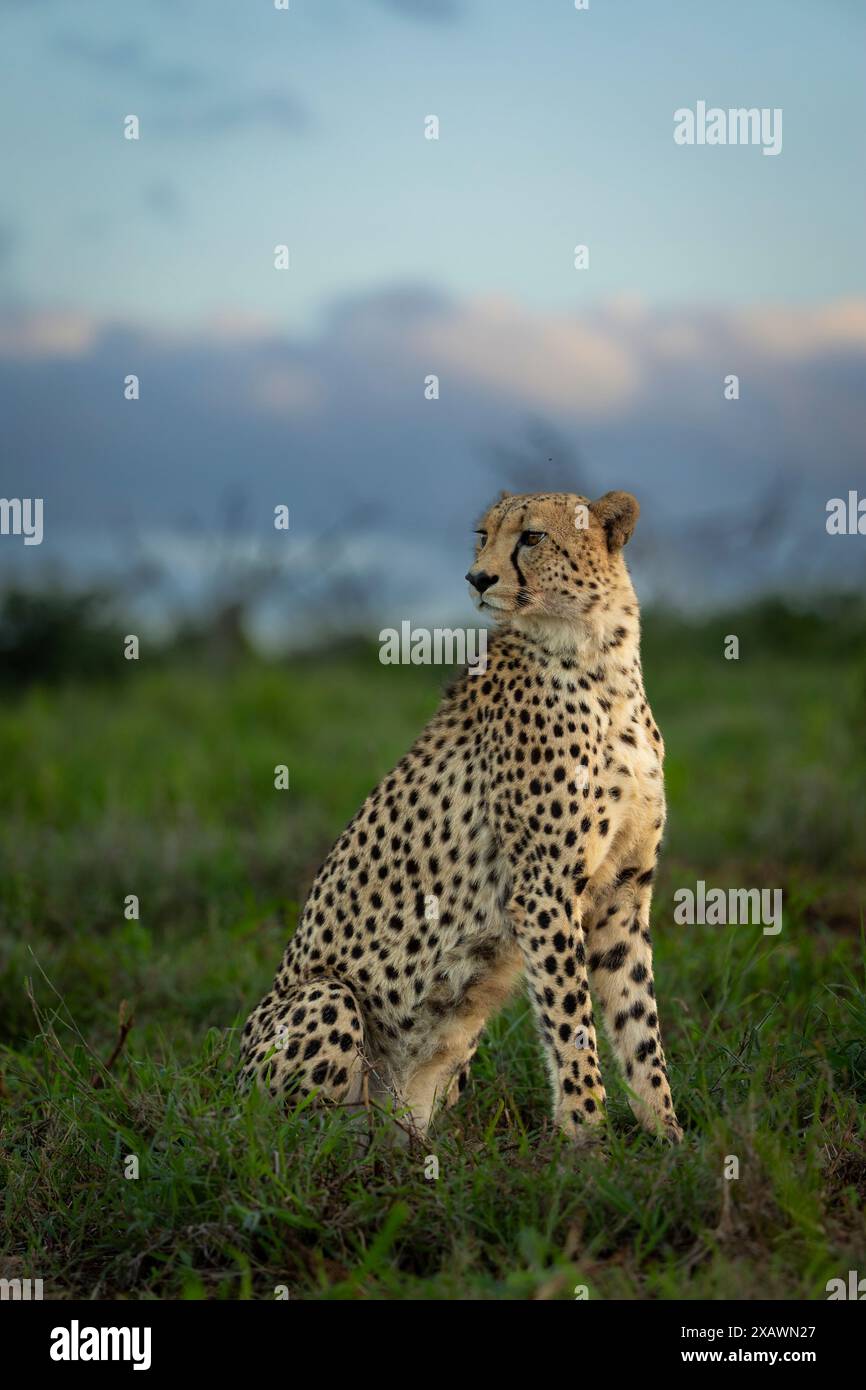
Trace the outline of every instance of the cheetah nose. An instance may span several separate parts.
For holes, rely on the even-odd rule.
[[[495,584],[498,580],[498,575],[490,575],[485,572],[473,572],[469,571],[465,577],[468,582],[476,588],[479,594],[483,594],[486,590]]]

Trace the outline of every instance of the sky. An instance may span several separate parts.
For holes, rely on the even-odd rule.
[[[288,501],[301,531],[326,525],[340,506],[378,533],[466,529],[496,480],[490,454],[527,452],[556,474],[569,459],[589,487],[631,486],[662,524],[751,505],[775,486],[797,496],[820,533],[823,499],[863,482],[866,297],[863,256],[866,8],[855,0],[592,0],[583,12],[569,0],[290,0],[288,11],[267,0],[78,0],[0,0],[0,405],[6,426],[0,492],[46,495],[46,555],[76,532],[209,524],[227,497],[245,497],[254,527],[274,502]],[[680,146],[673,139],[674,111],[698,103],[782,110],[782,150],[774,158],[755,146]],[[130,404],[117,387],[127,371],[141,375],[141,400]],[[724,401],[721,380],[739,373],[741,399]],[[427,374],[440,376],[440,400],[423,399]],[[274,269],[275,245],[289,246],[290,269]],[[140,140],[122,138],[127,115],[139,117]],[[574,269],[575,245],[589,247],[589,268]],[[424,139],[429,116],[438,117],[439,139]]]
[[[656,303],[783,299],[793,303],[864,291],[863,75],[866,13],[861,4],[806,0],[595,0],[581,13],[567,0],[404,0],[292,0],[289,11],[276,11],[271,0],[170,0],[119,6],[112,0],[4,0],[2,11],[4,162],[2,225],[15,250],[17,291],[29,303],[86,307],[102,314],[186,323],[237,306],[291,328],[309,327],[333,296],[396,280],[421,279],[458,295],[506,292],[539,311],[635,292]],[[762,157],[758,149],[676,147],[671,136],[673,110],[697,102],[784,109],[782,157]],[[591,247],[591,270],[577,286],[570,252],[579,240]],[[288,243],[294,272],[275,284],[271,248]],[[141,141],[122,140],[122,118],[131,111],[141,119]],[[439,141],[422,139],[427,114],[440,117]]]

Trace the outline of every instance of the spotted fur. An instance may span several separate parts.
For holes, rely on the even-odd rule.
[[[479,604],[496,622],[485,673],[459,677],[407,755],[365,800],[321,867],[270,991],[245,1023],[241,1073],[277,1095],[298,1088],[350,1105],[369,1100],[396,1103],[412,1131],[424,1135],[438,1103],[453,1104],[466,1084],[471,1060],[487,1020],[525,977],[548,1064],[555,1123],[576,1141],[588,1135],[604,1116],[605,1093],[600,1071],[593,1005],[601,1012],[640,1123],[676,1141],[681,1137],[671,1098],[653,983],[649,919],[653,877],[664,827],[663,744],[644,692],[639,650],[639,609],[621,551],[637,520],[638,504],[629,494],[614,491],[594,502],[571,494],[503,495],[482,518],[470,581]]]

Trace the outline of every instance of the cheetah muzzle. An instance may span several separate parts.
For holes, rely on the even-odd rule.
[[[655,998],[649,921],[652,884],[665,821],[662,740],[646,699],[640,659],[638,605],[622,552],[638,518],[638,503],[629,493],[612,492],[593,502],[572,494],[502,495],[478,525],[475,560],[467,577],[476,600],[496,621],[484,672],[460,676],[410,750],[369,796],[325,859],[273,983],[243,1028],[242,1079],[258,1081],[272,1096],[310,1092],[344,1105],[382,1104],[413,1134],[425,1135],[435,1109],[458,1100],[486,1022],[525,977],[546,1056],[556,1125],[579,1143],[603,1120],[605,1103],[592,1004],[600,1009],[636,1115],[645,1128],[677,1141],[682,1135],[673,1108]]]

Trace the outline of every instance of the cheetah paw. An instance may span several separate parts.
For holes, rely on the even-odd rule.
[[[675,1117],[665,1117],[665,1121],[663,1126],[659,1133],[659,1137],[664,1140],[673,1145],[679,1144],[683,1141],[684,1131],[678,1122]]]

